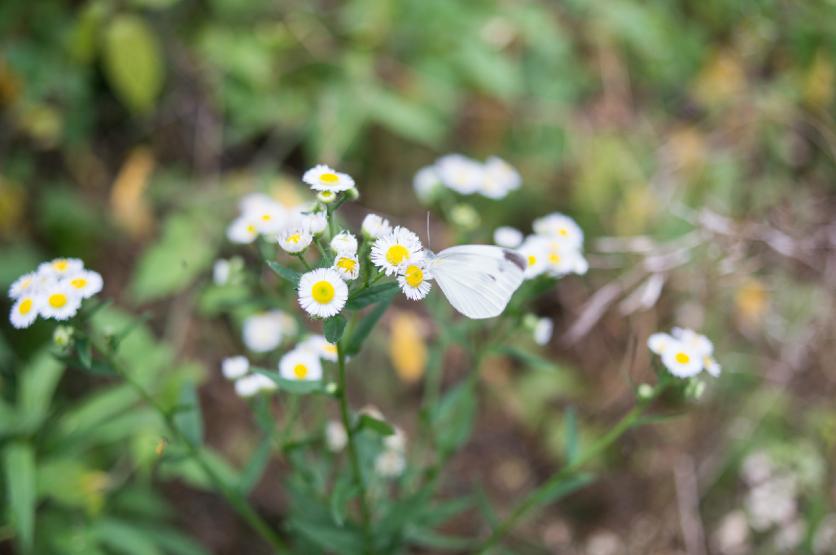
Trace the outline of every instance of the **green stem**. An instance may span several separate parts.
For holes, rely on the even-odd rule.
[[[268,542],[276,553],[286,552],[286,547],[281,539],[254,510],[240,493],[229,487],[205,459],[201,448],[195,444],[179,430],[172,414],[159,404],[143,386],[136,381],[115,362],[117,361],[110,359],[111,365],[116,371],[138,394],[148,405],[158,413],[171,433],[175,436],[178,441],[185,445],[189,455],[200,467],[218,492],[225,497],[230,504],[255,532]]]
[[[295,253],[294,256],[299,259],[307,271],[311,271],[313,269],[304,257],[302,253]]]
[[[345,355],[341,339],[337,344],[338,362],[338,391],[337,396],[339,403],[342,423],[347,433],[348,445],[354,480],[360,491],[360,508],[362,525],[366,544],[366,552],[370,554],[374,553],[371,529],[371,519],[367,496],[367,489],[362,470],[355,434],[350,418],[347,395],[347,387],[345,375]]]
[[[597,457],[626,432],[636,425],[648,404],[648,400],[635,406],[612,428],[590,447],[582,452],[578,457],[549,478],[545,483],[530,493],[518,503],[514,507],[506,518],[498,525],[487,539],[476,549],[475,553],[483,553],[494,546],[524,517],[533,510],[539,507],[547,499],[549,492],[572,474]]]
[[[288,404],[286,412],[286,421],[283,427],[276,437],[276,441],[280,452],[284,452],[284,449],[287,444],[293,429],[294,425],[299,413],[299,399],[296,395],[291,395],[288,400]]]

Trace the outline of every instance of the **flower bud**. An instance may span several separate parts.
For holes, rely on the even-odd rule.
[[[356,200],[360,197],[358,189],[355,187],[346,191],[347,200],[351,201],[355,201]]]
[[[478,212],[471,206],[467,204],[459,204],[454,206],[450,213],[450,220],[456,225],[464,229],[475,229],[481,222]]]
[[[53,332],[53,343],[57,346],[63,348],[67,347],[72,341],[74,333],[74,327],[63,325],[58,325]]]
[[[636,391],[637,397],[641,400],[648,400],[652,398],[656,390],[650,385],[645,383],[641,383],[638,387]]]

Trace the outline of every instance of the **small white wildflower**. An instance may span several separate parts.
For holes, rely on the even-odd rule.
[[[321,211],[316,212],[312,212],[302,215],[302,225],[308,232],[314,235],[320,235],[327,227],[327,215]]]
[[[713,543],[719,553],[723,555],[743,555],[750,552],[749,542],[750,530],[744,511],[735,510],[724,517],[721,521],[718,528],[713,535]]]
[[[31,294],[37,289],[38,275],[36,272],[31,272],[21,276],[11,284],[8,295],[12,299],[17,299],[26,294]]]
[[[48,276],[62,278],[80,271],[85,268],[82,260],[75,258],[57,258],[47,262],[41,263],[38,268],[38,274],[41,276]]]
[[[364,219],[362,223],[362,233],[368,238],[375,239],[391,231],[391,226],[388,220],[376,214],[368,214]]]
[[[562,242],[568,247],[579,249],[583,246],[584,237],[583,232],[576,222],[570,217],[558,212],[556,212],[537,219],[533,222],[532,226],[536,234]]]
[[[261,207],[276,203],[269,195],[258,192],[253,193],[250,193],[241,198],[239,202],[239,208],[241,213],[254,213],[259,211]]]
[[[357,253],[358,246],[358,242],[355,236],[351,233],[347,231],[342,231],[333,237],[330,243],[330,246],[337,254],[353,256]]]
[[[403,272],[398,277],[398,282],[404,295],[411,300],[420,300],[426,297],[431,289],[431,285],[430,281],[433,277],[431,272],[424,261],[420,261],[412,264],[408,264],[403,268]]]
[[[331,420],[326,423],[325,432],[325,441],[328,448],[331,452],[339,452],[343,450],[347,444],[348,438],[345,428],[342,423],[332,420]]]
[[[375,458],[375,471],[381,478],[395,478],[401,475],[405,469],[406,465],[406,461],[403,453],[399,451],[385,449]]]
[[[396,273],[408,264],[423,260],[425,255],[420,241],[417,235],[404,227],[396,226],[392,231],[379,237],[372,246],[371,253],[371,261],[388,276]]]
[[[71,318],[76,315],[81,305],[81,296],[75,291],[69,283],[63,282],[57,282],[46,289],[43,294],[42,300],[39,304],[39,314],[45,318],[49,318],[59,320],[66,320]]]
[[[337,199],[337,195],[334,191],[328,190],[324,190],[326,191],[321,191],[317,193],[317,199],[324,204],[329,204]]]
[[[320,335],[311,335],[298,344],[297,348],[310,352],[324,360],[336,362],[338,358],[337,346],[335,344],[328,342],[324,336]]]
[[[249,374],[235,381],[234,386],[237,394],[241,397],[248,398],[262,392],[275,390],[277,386],[273,380],[261,374]]]
[[[436,193],[442,186],[441,180],[434,166],[427,166],[418,170],[413,179],[413,187],[417,197],[423,203],[429,203],[434,197]]]
[[[254,352],[264,353],[274,350],[281,344],[284,333],[284,312],[276,310],[270,312],[257,314],[249,317],[244,321],[242,331],[243,341],[247,348]]]
[[[216,285],[222,286],[227,284],[229,280],[231,268],[229,260],[224,259],[215,260],[213,267],[213,283]]]
[[[14,303],[10,312],[10,321],[13,326],[18,329],[26,328],[32,325],[39,315],[40,307],[43,300],[39,295],[20,294],[17,298],[16,302]]]
[[[74,292],[79,295],[82,299],[87,299],[99,293],[103,287],[103,280],[100,274],[91,270],[82,270],[67,276],[66,280]]]
[[[303,174],[303,181],[311,186],[312,189],[318,191],[331,191],[335,193],[349,190],[354,187],[354,180],[348,174],[337,172],[326,165],[320,164],[308,170]]]
[[[320,268],[303,274],[300,280],[298,288],[298,301],[301,307],[313,317],[326,318],[336,315],[343,309],[348,297],[348,288],[337,270]]]
[[[519,230],[510,226],[501,226],[495,230],[493,236],[495,244],[502,247],[513,249],[517,248],[522,244],[524,237],[523,233]]]
[[[499,199],[503,198],[510,192],[519,188],[521,184],[521,176],[510,164],[498,157],[491,157],[485,163],[483,167],[483,180],[482,185],[478,192],[486,197],[494,199]]]
[[[300,227],[291,227],[283,230],[278,236],[278,242],[280,247],[287,252],[293,254],[299,253],[303,251],[311,244],[313,237],[308,231]]]
[[[286,209],[281,205],[275,202],[272,201],[268,202],[259,203],[250,211],[245,212],[244,217],[253,224],[260,234],[273,235],[277,233],[285,226],[288,216]]]
[[[529,236],[524,241],[517,251],[526,261],[526,267],[524,271],[524,278],[531,279],[544,273],[546,269],[546,259],[547,255],[544,240],[536,236]]]
[[[338,254],[334,261],[332,268],[338,272],[344,280],[354,280],[359,276],[360,266],[358,258],[355,254]]]
[[[670,373],[679,378],[686,378],[695,376],[703,369],[702,360],[698,353],[688,346],[675,340],[673,343],[667,346],[661,357],[663,363]]]
[[[285,354],[281,359],[279,363],[279,370],[281,377],[288,380],[301,381],[316,381],[322,379],[322,368],[319,357],[307,350],[297,348]]]
[[[226,235],[229,241],[238,244],[248,244],[253,242],[259,235],[258,229],[253,219],[246,216],[242,216],[233,221],[227,229]]]
[[[435,169],[438,176],[443,185],[461,194],[466,195],[472,194],[480,190],[482,186],[484,178],[484,168],[481,163],[459,154],[449,154],[438,159],[435,164]]]
[[[226,358],[222,362],[221,367],[224,377],[230,380],[235,380],[243,377],[248,373],[250,364],[246,356],[235,356]]]
[[[406,448],[406,436],[402,429],[393,426],[394,433],[383,438],[383,444],[385,449],[389,450],[393,450],[401,452],[405,452]]]
[[[554,327],[553,320],[549,318],[539,318],[536,323],[533,334],[535,343],[542,346],[547,344],[551,339]]]

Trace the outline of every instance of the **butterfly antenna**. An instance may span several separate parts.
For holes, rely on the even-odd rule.
[[[431,247],[430,226],[430,213],[428,210],[426,213],[426,221],[427,241],[428,247],[431,252]]]

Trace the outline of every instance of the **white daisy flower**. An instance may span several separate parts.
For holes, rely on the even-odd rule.
[[[400,451],[387,449],[382,452],[376,457],[375,464],[375,472],[383,478],[395,478],[401,475],[404,471],[406,466],[406,462],[404,454]]]
[[[709,356],[703,356],[703,364],[704,368],[711,376],[715,377],[719,377],[722,369],[720,365],[713,357]]]
[[[556,240],[550,239],[544,242],[545,254],[546,272],[550,275],[556,277],[561,277],[570,273],[584,274],[588,268],[588,264],[577,248],[568,245]]]
[[[289,227],[280,232],[278,236],[278,242],[281,248],[287,252],[293,254],[303,252],[311,243],[314,237],[302,227]]]
[[[531,279],[540,275],[546,270],[546,261],[547,255],[545,247],[545,242],[542,238],[535,236],[528,236],[517,251],[526,261],[526,267],[524,271],[524,278]]]
[[[325,430],[325,441],[328,448],[331,452],[339,452],[343,450],[347,444],[348,438],[345,428],[342,423],[334,420],[329,420],[326,425]]]
[[[435,169],[440,180],[445,186],[463,195],[468,195],[476,192],[481,189],[484,179],[484,168],[481,163],[459,154],[452,154],[441,157],[435,162]]]
[[[297,349],[308,351],[324,360],[332,362],[336,362],[338,358],[337,346],[327,341],[325,337],[321,335],[313,335],[308,337],[298,344]]]
[[[481,188],[478,192],[484,196],[494,199],[499,199],[503,198],[511,191],[519,188],[522,180],[518,172],[509,164],[500,158],[496,157],[491,157],[485,163],[483,167],[484,176]]]
[[[431,289],[431,283],[432,275],[426,264],[422,261],[408,264],[403,268],[402,274],[397,278],[402,291],[406,297],[412,300],[419,300],[425,298]]]
[[[262,353],[271,351],[277,348],[281,343],[283,338],[284,318],[284,313],[281,311],[271,311],[250,316],[244,321],[242,329],[242,335],[243,341],[247,348],[254,352]]]
[[[326,229],[328,224],[327,220],[327,216],[325,212],[319,211],[317,212],[311,212],[302,215],[302,224],[308,231],[310,233],[314,235],[318,235]]]
[[[417,197],[423,203],[427,203],[431,201],[436,193],[442,185],[441,179],[434,166],[427,166],[418,170],[413,179],[413,187]]]
[[[502,247],[513,249],[517,248],[522,244],[524,237],[523,233],[519,230],[510,226],[501,226],[495,230],[493,236],[495,244]]]
[[[246,212],[245,216],[253,223],[260,234],[271,235],[278,233],[286,224],[288,217],[287,212],[283,206],[273,201],[266,203],[258,203],[253,210]]]
[[[394,433],[383,438],[383,444],[386,449],[404,452],[406,449],[406,435],[403,430],[396,426],[393,426]]]
[[[364,219],[362,223],[362,232],[366,237],[374,239],[378,238],[383,235],[390,232],[392,228],[388,220],[378,215],[369,213]]]
[[[384,271],[387,276],[394,274],[407,264],[417,262],[423,259],[425,255],[420,241],[417,235],[404,227],[396,226],[392,231],[378,238],[373,245],[371,251],[371,261],[379,268]]]
[[[317,199],[324,204],[329,204],[334,201],[337,197],[337,193],[331,190],[324,190],[326,191],[321,191],[317,193]]]
[[[38,317],[42,300],[39,296],[25,294],[21,294],[17,299],[10,312],[10,321],[14,328],[20,329],[29,327]]]
[[[534,328],[533,335],[535,343],[541,346],[546,345],[552,338],[554,326],[552,319],[543,317],[538,319]]]
[[[583,231],[573,219],[559,212],[556,212],[534,220],[532,227],[536,234],[559,241],[569,247],[579,249],[582,247],[584,239]]]
[[[690,329],[677,327],[673,327],[671,334],[673,337],[689,346],[703,356],[709,356],[713,354],[713,343],[705,336],[697,333]]]
[[[12,299],[17,299],[26,294],[30,294],[37,290],[38,280],[38,274],[35,272],[30,272],[21,276],[11,284],[8,295]]]
[[[655,354],[662,355],[668,347],[676,342],[675,338],[666,333],[659,332],[650,335],[647,341],[648,348]]]
[[[223,376],[230,380],[235,380],[243,377],[248,373],[250,364],[246,356],[235,356],[226,358],[223,360],[221,365]]]
[[[67,281],[73,290],[84,299],[90,298],[98,293],[102,290],[103,284],[102,276],[97,272],[89,270],[83,270],[67,277]]]
[[[695,350],[681,342],[675,340],[666,346],[661,356],[663,363],[670,373],[677,377],[684,378],[692,377],[700,373],[703,369],[702,358]]]
[[[38,270],[38,274],[42,276],[59,277],[65,277],[84,269],[84,265],[82,260],[75,258],[56,258],[49,262],[45,262],[39,265]]]
[[[259,393],[267,391],[272,391],[277,388],[276,383],[268,377],[261,374],[249,374],[235,381],[234,386],[237,394],[241,397],[247,398],[252,397]]]
[[[42,296],[42,301],[39,306],[39,312],[45,318],[50,318],[58,320],[66,320],[75,316],[81,305],[82,298],[72,287],[68,282],[57,282],[46,289]]]
[[[298,300],[301,307],[313,317],[326,318],[336,315],[343,309],[348,297],[348,288],[338,271],[331,269],[320,268],[303,274],[300,280],[298,288]]]
[[[334,261],[332,268],[338,272],[343,279],[348,280],[354,280],[359,276],[360,266],[358,258],[355,254],[338,254]]]
[[[248,244],[253,242],[258,237],[259,232],[254,219],[248,216],[241,216],[233,221],[229,226],[226,233],[227,237],[230,242],[241,244]]]
[[[319,381],[322,377],[322,367],[319,358],[309,351],[297,348],[285,354],[281,359],[279,363],[279,371],[281,376],[285,379],[297,381]]]
[[[331,248],[338,254],[349,255],[355,255],[358,248],[358,242],[355,236],[351,233],[347,231],[342,231],[333,237],[330,243]]]
[[[320,164],[306,171],[302,178],[304,182],[310,185],[313,190],[320,191],[331,191],[336,193],[348,190],[354,187],[354,180],[347,174],[337,172],[326,165]]]
[[[231,271],[231,266],[229,261],[225,259],[220,259],[215,261],[213,268],[213,283],[220,286],[226,285],[228,283]]]
[[[276,202],[268,195],[258,192],[246,194],[239,202],[239,208],[242,213],[250,213],[259,211],[262,206],[273,204]]]

